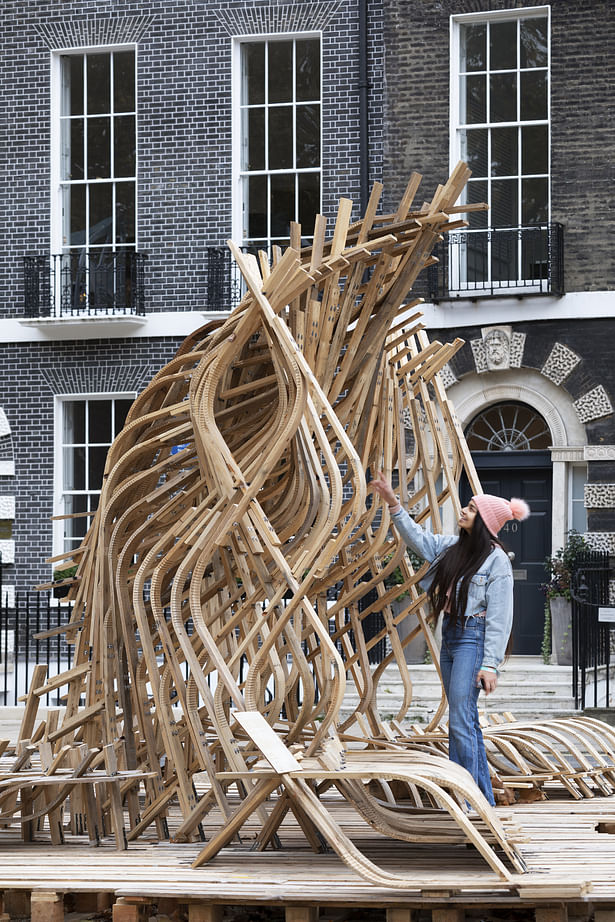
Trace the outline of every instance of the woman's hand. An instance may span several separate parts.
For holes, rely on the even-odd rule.
[[[384,477],[383,473],[379,471],[374,479],[372,479],[369,485],[389,506],[394,506],[398,505],[398,499],[389,481]]]
[[[477,679],[477,685],[482,686],[486,696],[496,690],[498,678],[497,673],[482,669],[478,672]]]

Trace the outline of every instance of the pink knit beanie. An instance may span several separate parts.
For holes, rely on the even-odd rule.
[[[493,495],[481,494],[472,497],[485,524],[491,534],[495,536],[506,522],[512,519],[522,521],[528,518],[530,514],[530,508],[524,500],[513,498],[509,501]]]

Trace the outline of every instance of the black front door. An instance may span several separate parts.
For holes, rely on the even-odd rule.
[[[484,492],[507,498],[516,497],[526,500],[531,510],[531,517],[523,523],[512,521],[505,524],[498,535],[507,549],[513,552],[514,594],[513,655],[538,655],[541,651],[543,633],[545,597],[540,588],[545,581],[544,560],[551,552],[552,476],[551,465],[546,466],[548,455],[542,452],[486,452],[473,454],[474,459]],[[469,499],[469,488],[466,481],[461,490],[462,503]]]

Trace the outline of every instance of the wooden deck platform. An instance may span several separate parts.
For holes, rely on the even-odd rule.
[[[304,906],[306,919],[317,919],[314,907],[387,908],[389,920],[411,920],[413,909],[432,908],[434,919],[441,909],[454,910],[456,922],[472,907],[535,907],[542,919],[566,919],[566,904],[585,904],[588,918],[592,904],[602,922],[615,917],[615,834],[615,797],[574,802],[556,797],[550,801],[498,809],[501,819],[517,840],[530,871],[514,877],[512,886],[498,879],[471,846],[415,846],[377,835],[333,795],[331,804],[338,821],[350,831],[356,844],[383,867],[412,876],[417,885],[405,891],[374,887],[350,871],[335,854],[313,854],[291,818],[282,826],[282,851],[260,853],[249,850],[257,827],[244,829],[241,843],[225,849],[210,863],[196,870],[190,867],[202,844],[177,844],[140,839],[123,852],[116,851],[111,836],[97,849],[74,837],[64,847],[52,846],[44,829],[31,844],[20,842],[18,828],[0,833],[0,890],[5,892],[5,912],[22,891],[22,903],[27,891],[32,891],[33,919],[63,920],[62,897],[71,894],[96,896],[108,894],[107,905],[114,905],[113,922],[129,922],[141,918],[139,906],[163,900],[191,905],[189,919],[199,921],[220,918],[218,907],[238,904],[288,907],[287,918],[299,918],[295,911]],[[214,815],[203,830],[209,839],[216,819]],[[37,917],[34,910],[40,903],[50,912]]]

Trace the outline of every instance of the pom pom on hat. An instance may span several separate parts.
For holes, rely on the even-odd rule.
[[[472,497],[477,507],[479,513],[488,530],[493,536],[497,536],[498,532],[506,522],[512,520],[522,521],[529,517],[530,511],[528,504],[523,500],[514,498],[509,501],[491,494],[479,494]]]
[[[524,500],[517,498],[511,498],[510,503],[510,508],[513,519],[520,521],[526,520],[530,515],[530,509],[528,505]]]

